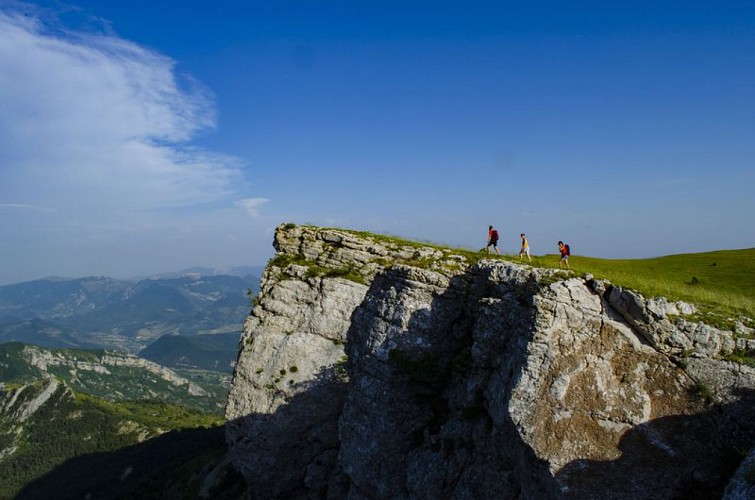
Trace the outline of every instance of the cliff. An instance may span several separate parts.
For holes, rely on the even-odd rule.
[[[755,442],[755,369],[721,358],[738,347],[753,349],[752,340],[735,339],[731,332],[671,318],[690,305],[647,298],[604,281],[497,260],[480,260],[478,255],[353,232],[288,224],[277,227],[274,243],[277,253],[266,269],[252,314],[246,321],[226,410],[230,460],[244,477],[253,498],[303,498],[707,498],[721,495],[729,478]]]

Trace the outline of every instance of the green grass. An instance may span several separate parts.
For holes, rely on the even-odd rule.
[[[279,253],[274,256],[268,263],[268,266],[274,266],[285,269],[287,267],[292,264],[300,265],[304,266],[308,266],[312,264],[312,262],[306,259],[304,256],[298,255],[285,254]]]
[[[285,270],[291,264],[307,267],[306,277],[309,278],[323,277],[328,278],[343,278],[361,284],[365,284],[365,279],[354,266],[339,267],[337,268],[321,266],[314,261],[310,260],[298,255],[278,254],[270,260],[268,265],[275,266]]]
[[[751,352],[747,352],[743,350],[737,350],[732,353],[723,357],[723,359],[746,365],[755,368],[755,353]]]

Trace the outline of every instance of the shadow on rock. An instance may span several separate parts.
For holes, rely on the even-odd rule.
[[[544,463],[538,460],[517,432],[511,420],[496,423],[490,416],[485,392],[491,390],[490,377],[494,365],[500,370],[499,353],[507,353],[506,381],[499,382],[502,389],[522,368],[525,347],[532,337],[532,295],[492,280],[485,270],[475,269],[445,280],[416,269],[395,268],[377,276],[366,299],[354,315],[347,342],[352,380],[340,421],[340,461],[350,480],[351,494],[361,498],[515,498],[523,496],[550,496],[556,486]],[[500,397],[505,400],[511,395],[507,392]]]
[[[347,376],[344,366],[338,365],[324,368],[311,380],[296,384],[298,393],[291,396],[271,413],[252,413],[227,423],[229,430],[230,457],[245,479],[253,498],[281,498],[322,497],[328,492],[340,491],[339,479],[336,473],[338,452],[338,417],[342,408]],[[232,436],[243,436],[238,440]]]

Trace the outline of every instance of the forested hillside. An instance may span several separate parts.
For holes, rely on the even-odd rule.
[[[52,470],[71,458],[112,451],[136,444],[172,431],[197,428],[210,429],[223,424],[220,417],[166,402],[112,402],[93,396],[75,392],[65,383],[53,378],[43,378],[27,384],[3,383],[0,389],[0,498],[12,498],[27,484]],[[200,440],[189,439],[183,446],[189,446],[182,460],[188,460],[193,454],[223,447],[221,431],[213,431]],[[111,473],[126,478],[137,464],[115,463]],[[66,498],[53,491],[39,492],[38,498]],[[91,473],[86,470],[71,471],[83,479]]]

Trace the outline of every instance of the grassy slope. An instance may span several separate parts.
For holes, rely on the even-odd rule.
[[[663,296],[673,300],[685,300],[701,306],[705,309],[728,315],[745,315],[755,318],[755,253],[755,249],[729,250],[691,254],[681,254],[649,259],[617,260],[578,256],[571,256],[570,261],[571,269],[579,273],[591,273],[596,277],[606,279],[615,284],[638,291],[647,296]],[[533,259],[533,264],[544,267],[557,267],[558,255],[549,255]]]

